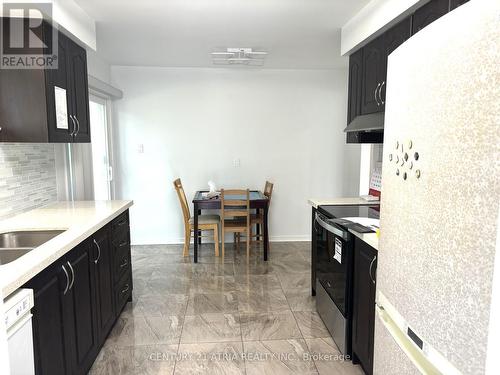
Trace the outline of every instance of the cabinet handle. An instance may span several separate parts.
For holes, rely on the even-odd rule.
[[[96,246],[96,247],[98,251],[98,255],[97,257],[94,261],[95,264],[97,264],[101,256],[101,250],[100,246],[96,240],[94,239],[93,241]]]
[[[120,226],[124,225],[126,222],[126,220],[123,220],[117,223],[119,224],[116,225]]]
[[[122,264],[120,264],[120,268],[126,267],[128,265],[128,261],[126,258]]]
[[[67,295],[66,294],[69,288],[69,275],[64,265],[62,265],[62,270],[63,270],[66,277],[66,285],[64,290],[63,295]]]
[[[374,285],[376,284],[375,280],[372,275],[372,268],[374,263],[377,258],[377,256],[375,256],[372,260],[370,264],[369,271],[369,275],[371,280]]]
[[[0,132],[2,132],[2,126],[0,126]]]
[[[74,135],[76,137],[79,132],[80,128],[79,120],[78,120],[76,115],[74,115],[74,119],[75,119],[77,125],[77,129]]]
[[[128,241],[125,241],[123,242],[118,246],[121,247],[128,245]]]
[[[374,97],[378,107],[379,105],[380,107],[380,104],[377,98],[377,93],[379,88],[381,84],[379,83],[378,83],[376,88],[374,92]]]
[[[70,134],[70,138],[71,137],[74,135],[76,129],[76,125],[75,121],[73,117],[73,115],[69,115],[70,118],[73,124],[73,130]]]
[[[67,263],[71,271],[72,275],[72,277],[71,282],[69,286],[69,290],[71,290],[73,286],[75,279],[75,275],[74,270],[70,262],[68,260]]]
[[[382,89],[385,84],[385,81],[383,81],[380,87],[379,92],[379,98],[382,105],[386,104],[384,103],[386,102],[382,99],[381,95]]]
[[[129,288],[129,284],[127,284],[129,283],[125,284],[125,288],[121,291],[122,294],[128,292]]]

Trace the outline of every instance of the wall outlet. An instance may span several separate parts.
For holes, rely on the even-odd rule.
[[[236,167],[240,167],[240,159],[238,158],[234,158],[233,161],[233,166]]]
[[[142,144],[138,144],[137,148],[137,152],[141,154],[144,153],[144,145]]]

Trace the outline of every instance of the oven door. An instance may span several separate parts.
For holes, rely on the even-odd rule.
[[[352,235],[346,230],[330,222],[329,219],[320,213],[316,213],[315,227],[317,247],[316,262],[316,280],[323,288],[345,318],[350,319],[350,309],[352,283],[351,279],[352,273]]]

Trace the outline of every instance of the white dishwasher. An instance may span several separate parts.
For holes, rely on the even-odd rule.
[[[19,289],[4,301],[4,315],[7,332],[9,357],[11,375],[31,375],[35,373],[34,364],[33,337],[32,336],[32,317],[31,310],[34,305],[33,289]]]

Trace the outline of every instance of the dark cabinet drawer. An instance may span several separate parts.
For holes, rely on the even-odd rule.
[[[115,289],[115,309],[118,315],[120,313],[130,297],[132,292],[132,279],[131,274],[128,274],[120,280]]]
[[[127,211],[118,216],[118,217],[111,222],[111,229],[113,242],[119,241],[116,239],[124,232],[128,232],[129,228],[129,222],[128,209]]]
[[[113,267],[114,281],[115,283],[122,279],[123,275],[131,272],[130,255],[130,243],[127,236],[123,241],[116,243],[112,244],[113,252]]]

